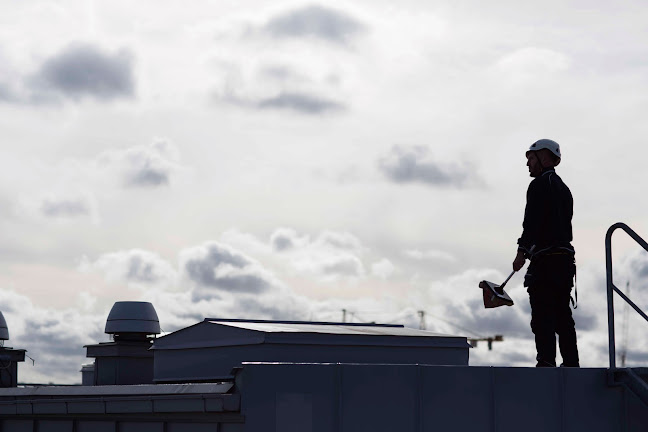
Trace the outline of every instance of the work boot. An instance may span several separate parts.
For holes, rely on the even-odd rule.
[[[537,362],[536,367],[556,367],[556,366],[555,362],[550,362],[543,360],[542,360],[539,358],[537,358],[538,364]]]

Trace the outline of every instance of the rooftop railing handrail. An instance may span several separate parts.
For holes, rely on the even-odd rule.
[[[648,252],[648,243],[629,227],[626,224],[618,222],[611,226],[606,233],[605,245],[606,249],[607,294],[608,318],[609,352],[610,369],[616,369],[615,348],[614,310],[613,297],[613,292],[615,292],[632,307],[648,322],[648,316],[642,310],[614,285],[613,280],[612,252],[611,243],[612,234],[617,229],[622,229],[634,240]]]

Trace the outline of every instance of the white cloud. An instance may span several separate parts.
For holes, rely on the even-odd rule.
[[[96,165],[99,169],[103,169],[119,178],[122,185],[129,188],[152,188],[170,185],[173,175],[182,169],[179,163],[179,151],[174,144],[166,140],[157,140],[148,145],[140,145],[122,149],[113,149],[102,152],[96,159]]]
[[[237,245],[245,250],[262,256],[264,260],[276,266],[282,273],[316,278],[321,282],[331,283],[346,280],[356,280],[364,277],[366,273],[362,257],[368,250],[357,237],[347,232],[342,232],[326,230],[313,237],[307,234],[302,234],[293,228],[283,227],[274,230],[270,236],[268,244],[251,235],[231,230],[224,233],[221,237],[222,241]]]
[[[270,238],[270,243],[275,251],[280,252],[294,249],[295,248],[300,248],[306,246],[310,241],[309,236],[300,236],[294,229],[288,228],[277,228],[272,234]]]
[[[341,279],[356,279],[364,276],[365,272],[364,266],[361,261],[356,255],[346,252],[338,252],[319,249],[312,247],[292,256],[292,270],[301,275],[308,276],[313,276],[324,282],[335,282]]]
[[[492,71],[498,81],[504,81],[509,85],[519,86],[536,85],[539,83],[546,82],[558,74],[566,72],[571,66],[571,60],[566,54],[546,48],[529,47],[525,47],[506,54],[497,61]]]
[[[156,254],[149,251],[138,249],[134,249],[103,254],[92,263],[87,257],[83,257],[78,269],[83,272],[96,271],[102,273],[109,282],[118,283],[124,283],[136,286],[153,286],[170,287],[177,283],[179,275],[177,271],[166,261]]]
[[[89,205],[82,200],[50,200],[46,199],[43,203],[42,207],[42,211],[45,216],[52,217],[75,217],[90,214]]]
[[[221,85],[212,95],[215,102],[228,104],[238,107],[262,111],[285,111],[311,116],[342,112],[347,109],[347,104],[341,97],[338,90],[325,79],[311,77],[305,80],[296,78],[300,73],[294,72],[279,81],[272,75],[267,75],[267,66],[261,66],[258,76],[248,77],[237,67],[231,67],[226,70]],[[254,68],[250,65],[244,65],[248,68]]]
[[[392,263],[392,262],[385,258],[372,264],[371,268],[372,274],[378,277],[383,279],[387,279],[395,272],[396,268]]]
[[[37,220],[44,220],[61,223],[70,223],[87,220],[94,224],[98,224],[100,220],[99,206],[95,195],[88,189],[83,190],[75,186],[67,188],[60,184],[52,186],[52,191],[46,194],[36,193],[31,196],[27,194],[19,199],[17,209],[19,214],[26,215]]]
[[[378,168],[388,179],[396,183],[411,183],[418,182],[433,186],[441,186],[462,187],[472,184],[476,179],[474,169],[467,164],[442,164],[431,159],[429,155],[429,148],[423,146],[403,147],[394,145],[389,154],[379,159]]]
[[[550,49],[534,47],[525,47],[510,53],[502,57],[497,63],[498,66],[502,71],[513,74],[520,74],[539,75],[558,72],[566,70],[570,66],[570,61],[569,57],[562,53]]]
[[[364,249],[359,239],[351,233],[348,232],[324,231],[314,240],[314,245],[319,248],[319,247],[336,249],[350,251],[357,253],[361,253]]]
[[[422,251],[414,249],[410,249],[403,252],[405,256],[417,260],[423,260],[447,262],[455,262],[456,258],[451,254],[443,251],[431,249]]]
[[[346,84],[357,76],[356,63],[360,57],[355,50],[357,38],[364,30],[364,26],[345,12],[322,6],[311,5],[287,11],[279,11],[269,18],[267,11],[247,15],[247,25],[239,23],[229,26],[219,38],[219,47],[210,58],[213,74],[210,81],[214,83],[211,98],[214,107],[243,107],[245,112],[283,113],[301,115],[305,118],[336,118],[348,114],[352,105],[352,93],[348,92]],[[237,31],[231,28],[238,26],[245,30]]]
[[[314,276],[324,282],[335,282],[341,280],[356,280],[365,276],[365,269],[361,256],[365,250],[358,238],[347,232],[323,231],[311,242],[308,236],[299,236],[295,231],[283,229],[275,233],[274,240],[283,239],[284,243],[291,242],[292,249],[285,249],[284,259],[291,271],[301,275]]]
[[[23,173],[14,180],[23,193],[14,198],[17,214],[40,221],[67,223],[88,221],[96,225],[103,220],[101,211],[106,209],[105,203],[106,199],[112,199],[121,189],[140,190],[163,189],[172,187],[174,182],[188,171],[180,163],[179,149],[171,142],[161,139],[155,139],[151,144],[134,146],[126,148],[105,150],[93,158],[71,158],[49,165],[38,161],[29,167],[28,173]]]

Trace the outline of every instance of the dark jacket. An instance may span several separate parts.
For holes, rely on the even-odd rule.
[[[571,222],[573,214],[573,200],[570,190],[556,173],[554,169],[550,168],[543,171],[541,175],[532,180],[527,191],[527,201],[525,211],[522,236],[518,240],[519,250],[524,251],[526,257],[531,258],[549,253],[562,252],[575,253],[571,244],[572,238],[572,227]]]

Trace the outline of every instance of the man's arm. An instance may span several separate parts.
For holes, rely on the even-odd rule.
[[[517,254],[513,262],[513,270],[517,272],[518,271],[524,266],[526,260],[524,251],[520,250],[518,250]]]
[[[523,227],[523,231],[521,236],[518,240],[518,255],[521,250],[526,258],[530,258],[540,239],[542,226],[544,215],[547,192],[539,177],[531,182],[527,191],[527,199],[524,216]]]
[[[518,251],[512,265],[514,271],[518,271],[524,266],[526,259],[531,257],[536,246],[540,232],[545,205],[546,193],[543,189],[540,179],[535,179],[529,185],[526,196],[527,200],[525,210],[522,235],[518,240]]]

